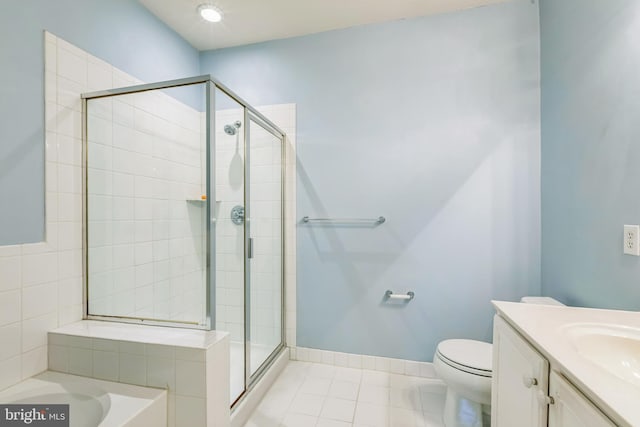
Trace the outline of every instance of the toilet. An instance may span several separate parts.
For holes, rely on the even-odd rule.
[[[483,422],[483,412],[485,419],[489,420],[491,398],[492,360],[492,344],[475,340],[461,339],[450,339],[439,342],[433,359],[434,367],[438,375],[447,384],[447,391],[443,416],[445,427],[482,427],[489,424]],[[523,297],[520,302],[530,304],[553,305],[562,306],[563,304],[552,298],[546,297]]]

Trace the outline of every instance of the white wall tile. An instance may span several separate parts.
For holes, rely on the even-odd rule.
[[[390,359],[382,357],[376,357],[375,368],[378,371],[389,372],[390,368]]]
[[[152,387],[167,388],[175,393],[176,389],[176,360],[172,357],[169,358],[153,356],[147,356],[147,385]]]
[[[194,362],[177,359],[175,363],[176,381],[176,393],[180,395],[205,398],[205,363],[201,362]]]
[[[362,367],[362,356],[360,355],[353,354],[349,354],[349,360],[348,365],[350,368],[354,368],[361,369]]]
[[[17,256],[12,256],[10,257],[0,257],[0,292],[17,289],[21,286],[21,257]]]
[[[45,70],[52,73],[57,73],[57,57],[56,44],[49,41],[45,41]],[[47,99],[56,99],[54,97]]]
[[[28,319],[42,315],[56,310],[56,306],[53,302],[57,302],[58,294],[58,281],[45,284],[25,287],[22,290],[22,319]],[[55,253],[50,254],[56,259],[56,268],[57,266],[57,258]]]
[[[404,360],[394,359],[390,359],[389,366],[389,372],[396,374],[404,374],[405,372],[405,364]]]
[[[103,351],[93,350],[93,377],[95,378],[112,381],[119,381],[119,356],[117,352],[113,351]]]
[[[76,375],[86,376],[90,377],[93,373],[93,353],[90,349],[74,347],[68,347],[69,373]]]
[[[144,355],[131,354],[127,353],[119,353],[119,382],[137,385],[146,385],[147,377],[147,373],[146,360]]]
[[[0,342],[3,344],[0,347],[0,361],[6,360],[21,354],[22,350],[21,343],[21,324],[18,322],[12,324],[0,327]]]
[[[21,376],[22,356],[17,356],[6,360],[0,361],[0,390],[4,389],[18,382],[22,379]]]
[[[206,404],[204,398],[189,397],[176,395],[175,400],[175,406],[176,426],[202,426],[206,425]]]
[[[78,139],[82,139],[82,117],[81,112],[73,109],[62,106],[58,106],[57,109],[56,120],[57,132],[62,135]]]
[[[55,371],[62,372],[69,372],[69,348],[65,346],[56,345],[49,343],[48,346],[48,369]]]
[[[145,344],[139,342],[119,341],[119,353],[126,353],[136,355],[145,355]]]
[[[24,353],[22,357],[21,376],[23,380],[31,377],[47,369],[47,346],[43,345]]]
[[[21,321],[21,291],[19,290],[0,292],[0,326],[2,326]]]
[[[82,112],[82,105],[81,98],[77,95],[84,91],[83,85],[62,76],[57,76],[57,104],[78,112]]]
[[[104,90],[113,88],[113,67],[107,63],[93,56],[88,56],[87,79],[87,84],[90,90],[93,91]]]
[[[57,280],[58,272],[58,264],[57,253],[48,253],[27,255],[22,258],[22,282],[24,286],[34,285]]]
[[[58,43],[57,58],[57,71],[60,76],[72,81],[85,87],[87,86],[87,63],[86,54],[82,55],[78,50],[72,48],[68,45],[62,46]]]
[[[203,350],[185,347],[175,347],[175,355],[176,359],[188,361],[203,362],[205,361],[206,354]]]

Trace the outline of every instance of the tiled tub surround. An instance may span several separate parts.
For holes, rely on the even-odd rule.
[[[153,91],[88,100],[88,172],[89,314],[148,318],[205,323],[205,276],[206,266],[204,204],[200,200],[205,188],[203,184],[204,142],[200,130],[201,113],[160,91]]]
[[[167,422],[167,392],[163,390],[98,380],[48,371],[28,379],[5,390],[0,393],[0,401],[4,404],[15,402],[36,401],[43,403],[43,397],[52,394],[56,395],[65,394],[63,402],[71,404],[71,421],[79,427],[95,425],[99,422],[100,427],[126,427],[165,426]]]
[[[168,389],[168,425],[179,427],[224,427],[229,425],[229,337],[227,332],[206,331],[94,321],[80,321],[49,332],[49,370],[123,383]]]

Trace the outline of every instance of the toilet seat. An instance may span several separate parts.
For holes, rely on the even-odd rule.
[[[473,340],[457,339],[453,339],[440,342],[436,350],[436,356],[444,363],[451,367],[472,375],[490,378],[492,377],[492,345],[488,343]]]

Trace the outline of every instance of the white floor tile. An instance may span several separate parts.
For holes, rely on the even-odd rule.
[[[247,422],[244,427],[276,427],[280,426],[281,418],[273,418],[260,414],[254,413],[250,419]]]
[[[311,427],[316,425],[318,418],[313,416],[291,413],[289,413],[281,423],[280,426],[285,427]]]
[[[315,378],[309,377],[303,383],[299,390],[300,393],[311,394],[325,396],[328,394],[331,384],[331,380],[324,378]]]
[[[262,416],[270,418],[282,419],[287,412],[290,406],[292,401],[292,397],[282,396],[273,396],[268,393],[258,406],[254,412],[254,415],[259,414]]]
[[[312,363],[296,361],[292,361],[288,363],[280,377],[286,377],[290,375],[294,376],[299,377],[299,376],[306,377],[309,369]]]
[[[355,400],[348,400],[332,398],[327,398],[324,403],[320,416],[323,418],[337,420],[347,422],[352,422],[353,420],[356,404]]]
[[[404,375],[394,374],[390,374],[389,379],[389,386],[392,388],[406,389],[407,388],[416,388],[418,382],[418,378],[416,377]]]
[[[424,412],[423,412],[422,416],[422,420],[424,424],[425,427],[445,427],[444,424],[443,419],[441,414],[436,415]]]
[[[363,374],[363,370],[359,369],[343,367],[336,367],[334,378],[336,380],[350,382],[359,384],[361,382]]]
[[[420,412],[407,409],[399,408],[395,408],[391,407],[390,410],[390,426],[395,427],[425,427],[425,422],[423,418],[423,414]]]
[[[421,393],[421,398],[422,408],[423,412],[424,412],[436,415],[440,415],[443,413],[446,395],[442,393]]]
[[[315,427],[350,427],[353,425],[349,422],[346,422],[334,420],[332,420],[320,418],[317,423]]]
[[[369,403],[380,405],[389,405],[389,394],[390,396],[389,388],[380,386],[363,384],[360,389],[358,397],[358,402]]]
[[[368,403],[357,402],[354,420],[354,424],[375,427],[389,427],[389,407]]]
[[[390,406],[394,407],[407,409],[422,412],[421,394],[419,392],[416,388],[404,388],[400,389],[394,388],[390,388]]]
[[[325,399],[323,396],[312,395],[310,394],[298,393],[291,404],[289,409],[289,413],[293,413],[300,414],[309,415],[317,417],[319,416]]]
[[[333,379],[336,371],[336,367],[329,365],[325,365],[317,363],[312,363],[308,370],[307,375],[308,377],[312,378]]]
[[[244,427],[274,427],[278,426],[293,427],[444,427],[442,420],[446,388],[441,380],[392,374],[384,372],[297,361],[289,363]]]
[[[372,371],[363,371],[362,378],[362,384],[389,387],[389,380],[390,374],[386,372]]]
[[[446,384],[441,380],[437,379],[417,378],[416,381],[417,387],[421,393],[437,393],[446,394]]]
[[[359,383],[356,383],[345,381],[334,380],[330,387],[328,394],[329,397],[351,400],[357,400],[359,389]]]

